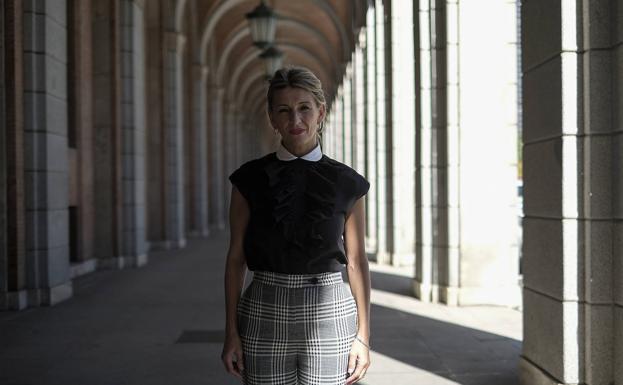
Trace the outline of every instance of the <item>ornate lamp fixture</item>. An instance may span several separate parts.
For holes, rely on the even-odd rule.
[[[249,22],[249,25],[254,45],[261,49],[264,49],[269,46],[274,42],[275,33],[276,17],[274,11],[261,0],[260,4],[251,12],[246,14],[246,17]]]
[[[275,71],[282,67],[283,59],[283,53],[278,49],[274,46],[270,46],[262,52],[259,57],[265,60],[265,64],[266,72],[267,77],[272,77]]]

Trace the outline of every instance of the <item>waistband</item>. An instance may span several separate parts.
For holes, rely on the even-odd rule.
[[[290,274],[262,271],[254,271],[253,280],[266,285],[286,287],[287,288],[299,288],[323,286],[338,284],[344,283],[341,272],[330,272],[311,274]]]

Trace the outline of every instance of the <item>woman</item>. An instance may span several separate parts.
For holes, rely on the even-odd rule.
[[[370,278],[364,246],[364,196],[370,187],[368,181],[351,168],[322,154],[319,139],[326,112],[326,104],[319,79],[306,68],[291,67],[277,70],[270,82],[268,93],[268,115],[275,132],[282,136],[278,151],[245,163],[228,177],[233,184],[230,211],[231,235],[225,274],[226,306],[226,337],[221,357],[228,372],[242,379],[245,384],[352,384],[363,378],[369,365],[369,342]],[[240,297],[247,268],[254,271],[252,282]],[[350,290],[342,280],[341,271],[346,264]]]

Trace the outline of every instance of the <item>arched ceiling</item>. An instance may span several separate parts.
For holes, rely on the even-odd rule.
[[[368,0],[265,0],[266,4],[275,10],[277,16],[276,45],[284,54],[284,65],[300,65],[310,68],[321,80],[329,102],[333,99],[344,70],[344,64],[349,61],[354,47],[355,36],[365,20],[365,10]],[[194,0],[195,17],[197,22],[198,47],[195,47],[195,61],[209,66],[211,81],[225,88],[228,102],[237,104],[238,109],[249,114],[263,113],[262,107],[266,84],[264,73],[264,62],[259,58],[260,50],[253,46],[245,15],[250,12],[259,4],[261,0]]]

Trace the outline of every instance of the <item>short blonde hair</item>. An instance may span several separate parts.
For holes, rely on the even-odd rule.
[[[288,87],[299,88],[307,91],[311,93],[318,107],[325,106],[326,110],[326,102],[321,82],[315,74],[307,68],[299,66],[287,66],[277,70],[269,81],[269,86],[267,94],[267,110],[269,114],[271,113],[274,99],[274,95],[276,91]],[[321,135],[324,128],[324,121],[319,125],[317,133]]]

